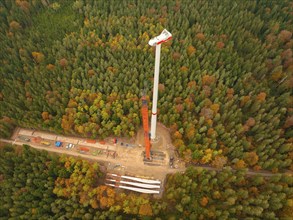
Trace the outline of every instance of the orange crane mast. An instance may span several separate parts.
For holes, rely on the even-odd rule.
[[[149,129],[148,112],[148,103],[145,96],[143,94],[142,101],[142,106],[141,111],[143,123],[144,134],[145,146],[145,153],[146,159],[150,160],[151,159],[150,152],[151,145],[150,144]]]

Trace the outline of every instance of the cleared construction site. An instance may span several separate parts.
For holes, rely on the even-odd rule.
[[[172,145],[168,129],[158,123],[157,130],[157,142],[153,143],[150,152],[151,160],[145,159],[145,140],[143,127],[139,130],[136,137],[131,139],[126,138],[110,137],[101,141],[82,138],[59,135],[51,133],[20,128],[17,129],[11,139],[13,144],[27,144],[35,148],[67,155],[78,156],[84,158],[101,162],[105,168],[104,173],[114,174],[105,178],[105,184],[122,189],[130,190],[142,193],[161,194],[166,174],[184,170],[184,165],[177,157]],[[147,183],[150,180],[157,181],[155,188],[150,188],[152,184]],[[139,179],[147,182],[136,181],[133,179],[126,179],[122,176]],[[61,145],[56,146],[56,142],[61,143]],[[117,175],[116,177],[112,175]]]

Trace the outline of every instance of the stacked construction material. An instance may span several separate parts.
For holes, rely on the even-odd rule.
[[[144,179],[135,177],[127,176],[122,176],[115,174],[108,173],[107,176],[106,182],[105,184],[109,186],[125,189],[142,193],[153,194],[159,194],[160,192],[161,185],[161,181],[157,180]]]

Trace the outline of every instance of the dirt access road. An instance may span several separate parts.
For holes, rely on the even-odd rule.
[[[143,129],[138,130],[137,138],[130,139],[118,138],[117,145],[113,143],[114,138],[106,138],[104,142],[89,143],[86,139],[83,138],[59,135],[48,132],[37,131],[29,129],[17,128],[10,140],[1,140],[5,142],[18,145],[26,144],[38,149],[64,154],[85,158],[102,162],[106,164],[107,172],[112,172],[123,175],[129,175],[138,177],[142,177],[150,179],[157,179],[164,182],[167,173],[183,172],[185,171],[185,167],[183,163],[178,163],[179,167],[176,169],[170,168],[169,163],[169,158],[170,152],[173,156],[173,150],[169,133],[167,129],[161,125],[158,124],[157,133],[160,138],[160,144],[158,144],[151,149],[165,153],[165,157],[161,162],[161,166],[146,165],[143,160],[144,143],[143,134]],[[27,142],[20,139],[20,136],[31,139],[39,137],[44,141],[50,143],[49,147],[41,143],[42,142],[36,143],[31,141]],[[62,147],[55,147],[55,141],[60,141],[63,143]],[[67,149],[65,146],[70,143],[76,146],[72,149]],[[86,148],[90,151],[87,152],[80,152],[81,147]]]
[[[107,138],[105,144],[98,143],[87,143],[85,138],[83,138],[62,136],[47,132],[43,132],[20,128],[17,128],[10,140],[0,139],[0,141],[12,144],[20,145],[27,144],[35,148],[68,155],[77,156],[88,159],[103,162],[106,166],[107,171],[117,173],[123,175],[125,174],[133,176],[142,177],[153,179],[158,179],[164,182],[166,175],[170,173],[183,172],[186,170],[184,163],[177,160],[178,169],[169,168],[169,157],[174,155],[174,146],[172,145],[170,136],[167,128],[160,124],[158,124],[157,132],[161,139],[159,145],[154,146],[155,150],[159,150],[165,153],[166,155],[164,162],[161,166],[155,166],[145,165],[143,161],[143,154],[144,148],[143,129],[138,130],[137,138],[133,139],[125,139],[123,138],[119,139],[117,144],[112,143],[113,138]],[[49,142],[50,142],[50,146],[45,146],[41,144],[23,141],[19,140],[18,136],[24,136],[29,138],[36,137],[40,137]],[[247,175],[260,175],[267,177],[280,174],[267,171],[259,171],[247,170]],[[58,148],[53,145],[56,140],[62,141],[64,146],[68,143],[72,143],[77,146],[73,149],[68,150],[64,147]],[[219,169],[206,165],[194,165],[194,167],[210,170],[220,171]],[[86,147],[90,150],[89,153],[83,154],[79,152],[78,147]],[[115,158],[106,152],[116,153]],[[97,151],[103,152],[97,155],[92,154]],[[292,171],[287,171],[286,174],[292,175]]]

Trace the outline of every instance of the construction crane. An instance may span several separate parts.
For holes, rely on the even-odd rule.
[[[141,111],[143,123],[144,134],[145,146],[145,157],[147,160],[151,160],[150,151],[151,146],[150,144],[149,129],[148,112],[148,103],[146,99],[145,95],[143,95],[141,101],[142,99],[142,106]]]

